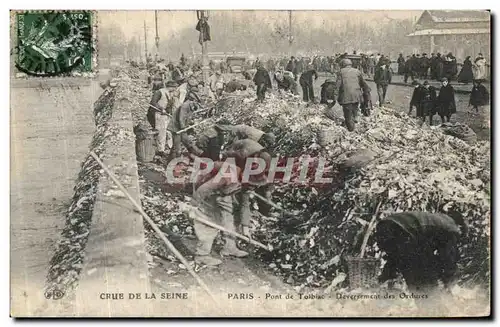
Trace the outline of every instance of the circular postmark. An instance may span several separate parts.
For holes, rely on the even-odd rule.
[[[16,66],[20,71],[32,76],[53,76],[68,75],[74,72],[90,72],[92,68],[92,11],[59,11],[57,12],[32,12],[18,13],[16,19],[17,26],[18,52]]]

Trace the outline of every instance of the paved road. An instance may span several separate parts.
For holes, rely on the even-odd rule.
[[[456,97],[457,113],[451,117],[451,122],[459,122],[468,124],[476,133],[479,139],[488,140],[490,139],[491,132],[490,128],[485,129],[481,128],[481,121],[479,116],[472,116],[468,113],[469,94],[457,93]],[[389,102],[387,106],[395,108],[408,113],[410,99],[413,92],[413,87],[400,85],[389,85],[386,98]],[[319,102],[321,86],[327,77],[321,75],[314,84],[314,92]],[[378,101],[375,83],[368,81],[368,83],[372,90],[372,102],[374,105]],[[440,118],[436,115],[434,118],[436,124],[440,122]],[[299,85],[299,93],[302,95],[301,87]],[[472,87],[462,85],[461,88],[468,87]],[[415,110],[413,112],[415,115]]]
[[[42,291],[46,277],[48,264],[62,229],[67,208],[73,194],[73,189],[80,165],[88,151],[88,147],[95,128],[92,111],[93,102],[98,96],[100,91],[97,82],[76,83],[72,84],[61,82],[38,83],[13,81],[11,92],[11,274],[11,313],[21,312],[31,315],[39,309],[44,299]]]

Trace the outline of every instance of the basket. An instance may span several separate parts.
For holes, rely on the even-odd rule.
[[[379,272],[379,260],[374,258],[363,258],[357,257],[349,256],[345,259],[347,260],[348,270],[349,283],[351,288],[369,287],[377,284],[378,280],[377,276]]]
[[[136,152],[137,160],[141,162],[152,162],[154,158],[155,152],[155,136],[158,132],[149,131],[148,133],[142,133],[136,136]]]

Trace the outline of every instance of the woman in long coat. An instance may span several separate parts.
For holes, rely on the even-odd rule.
[[[439,94],[437,98],[437,112],[441,118],[442,123],[445,123],[445,116],[448,123],[452,114],[456,113],[456,106],[455,99],[454,90],[447,78],[443,78],[442,82],[442,86],[440,89]]]
[[[458,82],[467,84],[473,81],[474,75],[473,77],[472,63],[469,56],[468,55],[463,64],[463,66],[458,76]]]
[[[486,61],[482,54],[480,53],[477,58],[476,58],[473,66],[474,68],[474,79],[477,80],[486,80]]]

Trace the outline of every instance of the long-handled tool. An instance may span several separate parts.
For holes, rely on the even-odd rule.
[[[181,262],[204,290],[216,303],[218,302],[215,296],[204,282],[196,273],[192,268],[189,263],[175,247],[165,236],[159,228],[150,217],[146,214],[142,208],[129,193],[113,173],[110,171],[93,151],[89,153],[110,177],[113,181],[126,196],[129,200],[151,226],[158,236],[162,239],[169,249]]]
[[[177,134],[180,134],[189,130],[195,127],[203,124],[208,122],[213,123],[211,119],[210,118],[201,121],[195,124],[189,126],[183,129],[173,133]]]
[[[229,230],[210,221],[204,218],[201,218],[200,216],[208,218],[204,213],[199,210],[199,209],[189,205],[185,205],[187,210],[188,209],[192,210],[195,213],[188,215],[191,219],[196,220],[206,225],[214,228],[236,237],[246,241],[251,244],[255,245],[266,250],[271,251],[272,249],[268,246],[265,245],[250,238],[240,234],[234,231]]]
[[[249,193],[250,194],[256,197],[265,203],[280,211],[285,214],[293,216],[295,213],[287,211],[280,206],[273,202],[269,200],[264,197],[253,191],[248,191]]]

